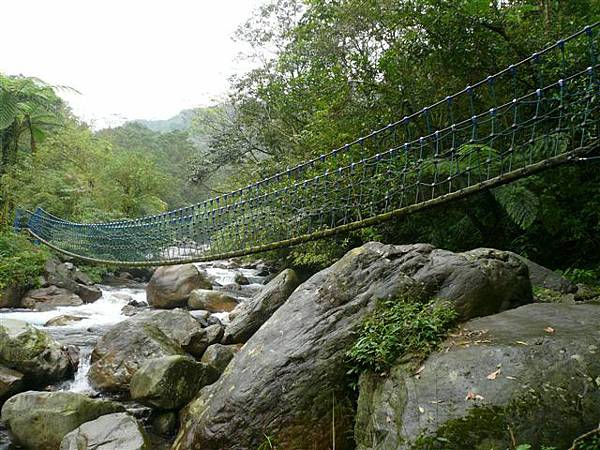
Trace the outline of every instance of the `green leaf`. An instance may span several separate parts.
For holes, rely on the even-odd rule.
[[[512,221],[517,225],[524,230],[528,229],[535,221],[538,217],[539,211],[539,198],[522,184],[513,184],[511,185],[503,186],[493,190],[492,192],[495,198],[504,209]]]

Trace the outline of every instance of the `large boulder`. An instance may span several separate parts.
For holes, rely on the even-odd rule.
[[[142,311],[131,318],[116,325],[98,341],[92,354],[92,364],[89,374],[92,384],[98,389],[110,391],[128,391],[131,377],[138,369],[142,363],[149,359],[187,353],[200,358],[208,346],[221,339],[223,331],[221,326],[215,324],[205,328],[188,312],[180,309],[159,311],[153,310]]]
[[[17,371],[8,368],[4,366],[0,365],[0,403],[7,398],[22,390],[24,386],[23,379],[24,375]]]
[[[150,406],[165,409],[179,409],[191,400],[202,387],[214,383],[219,376],[220,372],[210,365],[198,362],[188,356],[177,355],[148,360],[140,368],[132,377],[130,391],[132,398]]]
[[[72,373],[73,367],[67,351],[48,334],[24,322],[11,319],[3,319],[0,323],[0,363],[8,367],[25,374],[27,382],[31,385],[46,385],[52,382],[62,380]]]
[[[133,375],[145,361],[152,358],[182,354],[184,353],[180,346],[172,339],[163,333],[157,325],[131,320],[127,320],[116,325],[98,341],[92,353],[92,364],[88,373],[89,380],[96,389],[107,391],[128,391],[130,382]]]
[[[58,450],[64,436],[84,423],[103,415],[123,411],[123,407],[115,402],[90,398],[84,395],[71,392],[41,392],[29,391],[12,396],[2,407],[1,418],[17,443],[28,449],[35,450]]]
[[[415,376],[414,366],[407,363],[396,365],[385,377],[365,373],[361,378],[355,435],[358,449],[396,450],[417,448],[446,450],[479,449],[484,450],[513,448],[515,438],[518,443],[527,443],[534,447],[569,448],[574,438],[598,426],[600,413],[600,305],[532,304],[491,316],[470,321],[445,343],[443,350],[428,357]]]
[[[150,449],[146,435],[142,426],[138,423],[136,419],[126,413],[114,413],[101,416],[94,420],[85,423],[76,429],[65,435],[60,445],[60,450],[148,450]]]
[[[52,310],[59,306],[79,306],[83,304],[82,299],[77,295],[66,289],[55,286],[48,286],[50,287],[41,288],[28,291],[20,302],[23,307],[33,309],[39,311],[47,311]]]
[[[196,289],[211,289],[212,285],[205,275],[198,270],[194,264],[186,264],[185,265],[165,266],[160,267],[155,271],[146,288],[147,301],[152,307],[168,309],[185,306],[189,297],[191,292]]]
[[[234,298],[222,292],[203,289],[197,289],[192,291],[188,300],[188,308],[195,310],[205,310],[211,312],[230,312],[238,305],[238,301]]]
[[[247,341],[287,299],[300,283],[296,273],[291,269],[286,269],[266,285],[260,293],[250,300],[242,303],[234,310],[230,316],[231,321],[226,328],[223,343],[242,343]]]
[[[531,301],[531,290],[526,267],[517,259],[503,252],[486,249],[458,254],[423,244],[398,246],[369,243],[349,252],[335,264],[313,276],[294,291],[288,299],[250,339],[232,361],[216,383],[201,390],[198,396],[183,411],[181,428],[172,449],[217,448],[239,449],[254,448],[261,444],[266,433],[287,450],[309,449],[318,450],[331,448],[334,429],[337,449],[351,448],[348,436],[354,424],[345,414],[335,414],[335,428],[332,419],[332,410],[344,404],[347,399],[345,354],[352,346],[363,320],[374,308],[378,300],[406,295],[418,288],[431,297],[441,298],[452,303],[463,317],[489,314]]]

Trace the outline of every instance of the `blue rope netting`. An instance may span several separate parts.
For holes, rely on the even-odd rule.
[[[103,223],[75,223],[58,218],[38,207],[34,212],[19,210],[15,219],[15,229],[26,229],[37,239],[63,253],[96,262],[133,266],[173,264],[245,255],[288,246],[375,224],[525,177],[532,173],[570,161],[597,149],[600,129],[598,63],[598,34],[599,24],[595,24],[432,105],[343,146],[243,188],[189,207],[137,219]]]

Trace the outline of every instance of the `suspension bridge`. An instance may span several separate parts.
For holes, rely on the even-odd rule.
[[[243,188],[191,206],[143,218],[103,223],[76,223],[61,219],[39,208],[34,211],[18,210],[14,228],[26,230],[36,239],[61,253],[91,262],[127,266],[152,266],[206,261],[247,255],[286,247],[381,223],[512,182],[553,167],[594,157],[599,147],[600,119],[599,45],[600,23],[596,23],[452,95],[352,142]]]

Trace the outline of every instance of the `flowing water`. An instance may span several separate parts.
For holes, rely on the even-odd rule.
[[[145,286],[133,287],[124,287],[99,285],[103,296],[95,302],[78,306],[58,307],[54,310],[41,312],[24,309],[0,309],[0,324],[3,319],[15,319],[27,322],[49,333],[59,342],[64,345],[73,345],[79,347],[79,366],[73,378],[56,385],[54,389],[83,393],[91,395],[97,394],[89,383],[87,375],[90,366],[92,350],[97,340],[114,325],[129,318],[120,312],[124,306],[133,301],[146,304]],[[200,263],[195,265],[207,274],[216,289],[224,291],[243,302],[262,289],[265,277],[258,276],[258,270],[236,268],[230,261],[219,261],[212,263]],[[11,443],[6,431],[0,422],[0,450],[14,450],[20,448]],[[61,316],[72,316],[80,319],[61,326],[45,326],[46,322]],[[235,284],[236,279],[241,273],[250,284],[241,286]],[[217,317],[224,323],[228,323],[228,313],[212,314]]]

